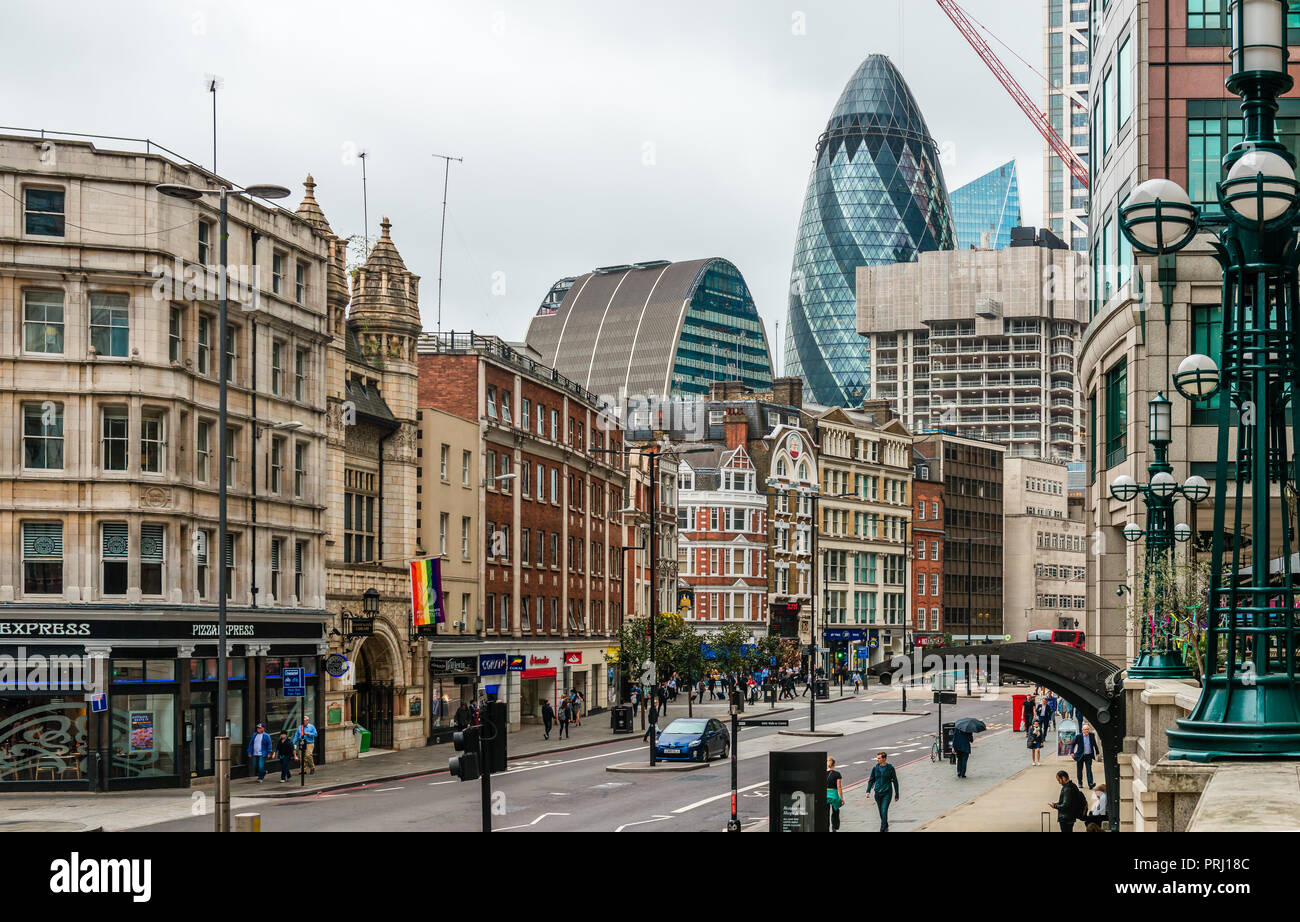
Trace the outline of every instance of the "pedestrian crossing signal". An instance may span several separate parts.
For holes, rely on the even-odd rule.
[[[479,759],[479,731],[476,727],[454,732],[453,739],[454,750],[463,754],[449,759],[449,773],[461,781],[470,781],[478,779],[481,773]]]

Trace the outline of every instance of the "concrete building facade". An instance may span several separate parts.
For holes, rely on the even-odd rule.
[[[1079,400],[1075,350],[1088,311],[1083,280],[1085,259],[1042,232],[1032,242],[1016,228],[1010,246],[1001,250],[963,250],[921,253],[916,262],[857,269],[858,331],[871,340],[872,396],[887,401],[909,429],[916,432],[938,428],[965,437],[1006,445],[1009,455],[1070,460],[1081,456],[1083,411]]]
[[[1044,63],[1047,79],[1043,91],[1043,108],[1052,126],[1076,155],[1086,163],[1089,155],[1089,85],[1091,49],[1090,40],[1089,0],[1044,0]],[[1074,177],[1058,155],[1044,141],[1043,166],[1044,224],[1076,251],[1088,251],[1088,188]]]

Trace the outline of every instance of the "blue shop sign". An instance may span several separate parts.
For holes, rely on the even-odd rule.
[[[855,628],[851,629],[843,628],[829,628],[824,630],[824,635],[826,642],[833,643],[861,642],[867,639],[867,630]]]
[[[500,675],[505,674],[506,670],[506,660],[507,658],[505,654],[479,654],[479,676]]]

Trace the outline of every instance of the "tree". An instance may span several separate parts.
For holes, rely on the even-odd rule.
[[[1136,574],[1132,601],[1126,613],[1128,626],[1140,646],[1144,621],[1150,631],[1153,625],[1158,636],[1168,635],[1172,651],[1181,654],[1184,664],[1190,667],[1199,679],[1204,674],[1209,585],[1212,566],[1207,562],[1169,554],[1141,567]],[[1154,620],[1157,607],[1162,613],[1158,624]]]
[[[699,644],[699,634],[676,613],[655,614],[655,650],[656,680],[662,680],[674,670],[683,671],[680,658],[689,655],[689,638],[693,637],[697,649]],[[619,672],[622,679],[630,683],[639,683],[643,664],[650,659],[650,623],[648,617],[626,619],[616,639],[620,645]]]
[[[703,654],[704,637],[693,626],[683,624],[681,631],[676,635],[666,653],[668,659],[680,676],[688,685],[687,692],[688,716],[694,716],[689,686],[699,679],[708,666]]]

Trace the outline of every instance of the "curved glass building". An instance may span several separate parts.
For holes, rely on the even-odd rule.
[[[531,322],[525,339],[543,361],[596,395],[615,397],[620,394],[665,397],[707,393],[713,382],[739,380],[757,391],[770,390],[773,376],[767,340],[750,291],[739,270],[725,258],[711,258],[679,262],[657,261],[599,268],[582,276],[562,279],[553,286]]]
[[[867,395],[869,383],[869,345],[856,331],[855,270],[860,266],[914,261],[918,252],[954,248],[955,234],[937,147],[909,88],[888,57],[874,54],[862,63],[846,85],[816,146],[816,159],[808,185],[795,245],[785,343],[785,374],[801,376],[812,393],[812,401],[828,406],[857,406]]]

